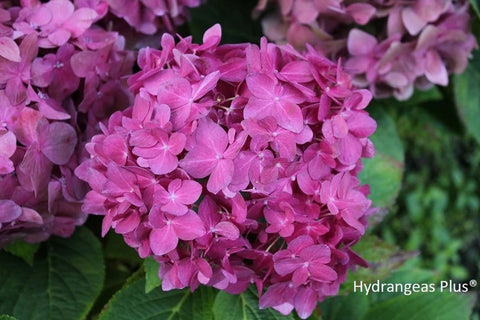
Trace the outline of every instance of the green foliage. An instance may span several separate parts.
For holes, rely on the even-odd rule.
[[[231,319],[240,320],[286,320],[290,319],[293,320],[293,316],[283,316],[278,312],[270,308],[261,311],[258,306],[258,297],[254,288],[250,287],[248,290],[241,294],[237,295],[231,295],[225,292],[220,292],[217,294],[213,308],[214,316],[215,320]]]
[[[171,320],[175,319],[180,320],[213,320],[213,314],[212,310],[214,295],[213,289],[208,287],[201,287],[192,294],[188,289],[182,290],[174,290],[165,292],[158,288],[154,289],[148,293],[145,293],[145,277],[133,281],[120,290],[105,307],[103,313],[100,315],[99,320],[107,320],[111,319],[118,320],[129,320],[133,319],[137,320],[156,319],[162,320],[167,319]]]
[[[10,244],[5,247],[4,250],[20,258],[21,258],[31,266],[33,265],[34,260],[34,256],[37,251],[39,247],[39,244],[30,244],[23,241],[17,241],[15,242]]]
[[[480,83],[480,54],[478,50],[473,53],[473,57],[464,73],[454,77],[454,97],[458,112],[468,132],[480,143],[480,126],[478,125],[480,117],[480,93],[476,84]]]
[[[410,259],[418,253],[412,251],[410,252],[400,250],[397,246],[390,244],[383,240],[373,235],[365,235],[360,242],[353,247],[354,251],[364,258],[369,264],[369,268],[359,268],[354,272],[349,272],[347,279],[343,285],[341,292],[349,292],[353,290],[353,285],[354,281],[373,282],[373,281],[388,278],[392,272],[400,267],[409,259]]]
[[[374,158],[364,160],[364,169],[359,175],[360,182],[370,184],[371,193],[369,197],[372,201],[374,206],[385,210],[392,205],[400,190],[404,164],[404,155],[402,143],[397,134],[395,124],[389,115],[383,109],[383,105],[377,103],[370,111],[371,115],[377,122],[377,129],[371,139],[375,146],[376,154]]]
[[[8,315],[2,314],[4,315],[0,315],[0,320],[17,320],[16,318]]]
[[[363,319],[376,320],[381,320],[385,319],[394,320],[401,320],[405,319],[416,320],[432,319],[441,320],[468,320],[471,314],[471,310],[474,302],[474,296],[465,294],[434,292],[436,293],[416,293],[408,296],[404,295],[400,295],[371,306],[371,307]]]
[[[477,17],[480,17],[480,1],[478,0],[471,0],[469,1],[471,5],[471,8],[472,6],[474,12],[476,13]]]
[[[145,292],[148,293],[161,285],[161,280],[160,280],[158,275],[159,269],[159,264],[153,257],[149,257],[147,258],[146,258],[143,265],[144,267],[146,279],[145,284]]]
[[[31,320],[40,319],[45,320],[84,319],[99,293],[102,287],[104,276],[104,268],[102,255],[99,242],[86,228],[80,228],[70,239],[61,239],[53,236],[44,246],[44,250],[36,255],[33,266],[30,266],[22,260],[6,252],[0,252],[0,312],[10,314],[21,320]]]
[[[352,294],[354,293],[346,295],[329,298],[321,304],[322,314],[322,320],[357,320],[364,319],[365,314],[368,312],[369,305],[369,301],[367,296],[363,294]]]
[[[190,32],[196,42],[202,42],[203,32],[215,24],[220,23],[222,27],[222,43],[240,43],[247,42],[258,43],[262,35],[260,20],[252,20],[252,11],[258,1],[254,0],[233,1],[217,0],[209,0],[203,5],[197,8],[190,9],[191,15],[191,21],[189,22]]]

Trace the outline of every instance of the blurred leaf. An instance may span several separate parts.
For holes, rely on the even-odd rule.
[[[87,228],[79,228],[71,238],[67,239],[52,237],[46,244],[46,249],[43,255],[37,254],[35,258],[33,267],[28,265],[22,260],[8,253],[0,252],[0,312],[11,314],[21,320],[84,319],[102,288],[104,277],[104,268],[102,255],[99,242]]]
[[[248,290],[238,295],[232,295],[220,290],[216,297],[213,308],[214,316],[215,320],[233,319],[252,320],[292,320],[294,319],[293,315],[284,316],[275,310],[271,308],[260,310],[258,304],[258,297],[254,289],[251,286]]]
[[[98,320],[106,320],[110,319],[117,320],[129,320],[133,319],[138,320],[154,319],[199,320],[213,320],[212,308],[214,296],[214,290],[209,287],[201,287],[192,293],[188,289],[180,290],[163,291],[159,287],[145,294],[145,277],[131,282],[118,292],[105,307]]]
[[[364,169],[359,173],[359,178],[362,183],[370,185],[371,193],[369,197],[373,201],[373,206],[385,209],[392,205],[398,194],[401,186],[404,164],[404,153],[402,143],[397,134],[395,124],[388,114],[384,111],[381,105],[369,110],[370,114],[377,122],[377,129],[371,139],[375,146],[376,154],[373,159],[363,159]]]
[[[345,296],[338,296],[326,299],[321,305],[322,315],[322,320],[361,320],[367,312],[369,307],[368,297],[364,294],[352,293]]]
[[[390,276],[392,272],[400,267],[408,260],[416,256],[418,253],[414,251],[402,251],[397,247],[387,242],[372,235],[365,235],[359,243],[354,246],[353,250],[365,259],[370,264],[369,268],[360,268],[355,272],[349,272],[346,282],[342,286],[341,292],[352,292],[354,281],[363,281],[364,283],[368,283],[384,279]]]
[[[144,266],[146,279],[145,288],[145,293],[148,293],[161,285],[161,280],[158,275],[159,269],[159,263],[152,257],[147,257],[144,262]]]
[[[142,264],[142,259],[138,255],[137,251],[126,244],[122,236],[111,231],[105,236],[105,246],[104,250],[106,259],[114,259],[122,261],[134,266]]]
[[[393,320],[405,320],[403,319],[416,320],[432,319],[439,320],[468,320],[471,314],[475,296],[470,294],[449,293],[436,291],[432,293],[417,293],[407,296],[402,294],[374,305],[370,309],[364,318],[366,320],[382,320],[386,319]]]
[[[454,80],[454,89],[455,101],[457,108],[457,110],[468,132],[480,143],[480,126],[478,125],[480,117],[480,92],[478,89],[478,83],[480,83],[480,54],[477,49],[473,54],[474,58],[470,62],[464,73],[459,75],[455,75]]]
[[[16,256],[21,258],[31,266],[33,265],[34,260],[34,256],[37,251],[39,247],[39,244],[30,244],[23,241],[17,241],[15,242],[10,244],[5,247],[4,250]]]
[[[478,17],[480,17],[480,1],[478,0],[471,0],[469,1],[471,5],[477,16]]]
[[[7,315],[3,314],[1,315],[0,316],[0,320],[17,320],[17,318]]]
[[[191,19],[189,23],[190,28],[190,32],[196,42],[201,42],[204,32],[216,23],[220,23],[222,27],[222,43],[238,43],[247,42],[258,43],[262,33],[259,19],[255,20],[252,19],[252,11],[258,1],[254,0],[232,1],[218,0],[209,0],[204,5],[190,10]]]

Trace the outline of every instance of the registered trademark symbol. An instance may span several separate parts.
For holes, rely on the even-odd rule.
[[[477,285],[477,281],[474,279],[473,279],[469,281],[469,285],[472,287],[476,287]]]

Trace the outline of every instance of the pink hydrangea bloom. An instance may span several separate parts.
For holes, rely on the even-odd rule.
[[[151,35],[159,32],[173,32],[176,26],[180,25],[186,21],[189,17],[188,9],[199,6],[204,0],[159,0],[155,1],[149,0],[74,0],[75,4],[80,8],[87,8],[96,12],[99,18],[104,18],[107,12],[123,21],[125,25],[129,26],[142,35]],[[119,22],[107,15],[108,23],[113,23],[116,29],[121,28],[123,34],[131,32]]]
[[[260,308],[273,307],[285,315],[295,309],[302,318],[308,317],[319,301],[338,292],[339,284],[345,280],[347,270],[366,263],[349,248],[364,235],[371,200],[367,200],[368,187],[361,186],[356,176],[362,167],[361,158],[374,156],[374,149],[369,137],[376,130],[376,123],[364,110],[373,96],[365,89],[353,89],[351,79],[342,68],[310,48],[303,55],[289,45],[279,46],[262,39],[260,46],[249,44],[219,45],[222,30],[217,24],[205,32],[202,44],[192,43],[191,37],[183,38],[176,45],[171,35],[163,34],[161,50],[146,48],[140,51],[138,61],[141,70],[129,78],[130,88],[135,92],[135,102],[123,112],[116,112],[85,147],[91,156],[76,169],[75,174],[91,186],[83,207],[86,212],[103,215],[103,234],[112,228],[143,257],[152,256],[161,263],[160,274],[163,290],[190,287],[193,291],[202,283],[234,294],[241,292],[254,283],[260,292]]]
[[[289,1],[275,0],[260,0],[255,10],[256,14],[266,9],[268,1],[278,4],[275,11],[268,14],[262,21],[263,29],[266,36],[272,40],[281,43],[286,41],[298,48],[304,48],[307,43],[312,45],[319,51],[332,58],[342,58],[346,71],[353,75],[354,84],[361,87],[369,88],[376,97],[384,97],[393,96],[401,101],[407,99],[412,95],[414,88],[427,89],[435,84],[444,86],[448,84],[448,75],[452,73],[461,73],[466,67],[470,53],[477,45],[475,38],[470,31],[468,8],[468,1],[437,0],[393,1],[330,1],[296,0]],[[370,26],[379,32],[371,34],[361,30],[361,26]]]
[[[52,234],[66,237],[73,233],[75,226],[83,224],[88,215],[80,209],[88,186],[72,173],[84,156],[83,145],[94,133],[99,132],[98,123],[117,110],[128,106],[130,96],[126,89],[126,83],[122,84],[122,76],[130,73],[134,60],[133,52],[124,51],[124,39],[115,33],[106,31],[92,24],[98,14],[91,9],[75,7],[71,1],[61,0],[46,1],[22,1],[20,5],[3,9],[0,43],[0,248],[6,244],[19,239],[31,242],[43,241]]]

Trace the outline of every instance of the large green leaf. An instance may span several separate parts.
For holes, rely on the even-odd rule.
[[[259,309],[258,304],[258,297],[253,289],[250,288],[242,294],[236,295],[231,295],[222,291],[216,295],[213,311],[214,311],[215,320],[233,319],[238,320],[292,320],[294,319],[292,315],[286,316],[281,315],[280,313],[270,308],[262,310]]]
[[[159,264],[153,257],[150,257],[146,258],[143,265],[145,270],[146,284],[145,288],[145,292],[148,293],[161,285],[161,280],[158,275],[159,269]]]
[[[367,296],[363,294],[351,294],[343,296],[338,296],[326,299],[321,305],[322,315],[322,320],[361,320],[367,312],[369,307],[369,302]]]
[[[374,320],[378,319],[401,320],[407,319],[412,320],[436,319],[437,320],[468,320],[470,317],[475,297],[470,294],[449,293],[436,291],[432,293],[416,293],[408,296],[404,295],[397,296],[374,305],[370,309],[363,319]]]
[[[37,251],[39,247],[39,244],[30,244],[23,241],[17,241],[15,242],[10,244],[5,247],[4,250],[16,256],[21,258],[30,265],[32,266],[34,261],[34,256]]]
[[[477,49],[473,54],[474,57],[463,74],[457,75],[454,78],[454,89],[455,101],[457,108],[457,110],[468,132],[480,143],[480,126],[478,125],[480,120],[480,92],[478,89],[478,85],[480,82],[480,53]]]
[[[353,290],[354,282],[360,283],[361,280],[364,283],[368,283],[384,279],[392,275],[392,271],[396,270],[404,264],[407,260],[412,258],[417,255],[417,252],[411,251],[402,251],[397,247],[373,235],[365,235],[359,243],[352,248],[369,263],[369,268],[360,268],[353,272],[349,272],[346,282],[342,286],[341,292],[350,292]]]
[[[0,313],[10,314],[20,320],[44,320],[85,319],[95,299],[102,288],[104,276],[104,267],[100,244],[90,231],[81,227],[70,239],[61,239],[53,236],[38,253],[35,258],[33,266],[30,266],[21,259],[4,252],[0,252]]]
[[[4,315],[0,315],[0,320],[17,320],[16,318],[8,315],[2,314]]]
[[[369,184],[371,192],[369,197],[372,201],[374,206],[385,209],[392,205],[397,196],[401,186],[404,164],[404,153],[402,143],[397,134],[395,124],[389,115],[383,110],[382,105],[378,105],[368,111],[377,122],[377,131],[372,135],[371,139],[375,146],[376,154],[374,158],[364,160],[364,168],[359,175],[360,181],[364,184]]]
[[[133,319],[138,320],[154,319],[163,320],[213,320],[212,310],[214,295],[214,290],[209,287],[201,287],[192,293],[188,289],[180,290],[164,291],[159,287],[145,294],[145,277],[131,282],[116,294],[104,308],[104,312],[100,315],[99,320],[129,320]]]

